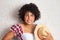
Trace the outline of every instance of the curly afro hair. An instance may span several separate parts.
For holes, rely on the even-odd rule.
[[[19,11],[19,15],[18,13],[20,20],[21,18],[23,22],[24,21],[24,17],[26,12],[28,11],[33,13],[35,16],[35,21],[39,19],[40,17],[40,11],[39,11],[37,6],[33,3],[29,3],[31,4],[27,4],[23,5]]]

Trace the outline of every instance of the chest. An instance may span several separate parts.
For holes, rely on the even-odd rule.
[[[23,33],[22,37],[23,39],[24,40],[34,40],[34,35],[31,33]]]
[[[23,27],[23,32],[26,33],[33,33],[35,28],[36,27],[31,26],[33,27]]]

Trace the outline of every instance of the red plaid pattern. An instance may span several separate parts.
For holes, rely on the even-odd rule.
[[[13,32],[14,32],[15,36],[18,36],[16,37],[20,38],[20,40],[23,40],[22,37],[23,32],[21,26],[22,25],[16,24],[15,25],[11,25],[13,26],[9,29]]]

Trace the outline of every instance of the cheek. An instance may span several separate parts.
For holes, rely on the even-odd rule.
[[[31,20],[34,21],[35,19],[35,17],[31,17]]]
[[[24,20],[26,21],[28,19],[25,15]]]
[[[33,20],[36,18],[32,17]]]

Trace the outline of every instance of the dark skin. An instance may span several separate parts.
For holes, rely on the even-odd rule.
[[[35,26],[34,28],[35,25],[33,23],[35,19],[35,17],[31,12],[27,12],[24,17],[25,22],[19,25],[22,25],[23,32],[28,33],[34,33]],[[15,36],[13,32],[11,31],[9,31],[3,38],[2,40],[10,40]],[[42,40],[53,40],[53,38],[50,33],[46,32],[48,34],[45,39],[44,37],[40,35],[39,38]]]
[[[12,31],[10,31],[5,35],[2,40],[11,40],[14,37],[14,33]],[[48,35],[46,36],[46,38],[43,37],[45,35],[39,36],[41,40],[53,40],[53,38],[52,35],[50,33],[46,32]],[[32,26],[28,27],[28,25],[25,25],[25,26],[22,24],[24,26],[24,32],[33,33],[34,27],[32,27]],[[27,27],[26,26],[27,26]],[[28,29],[29,28],[29,29]],[[33,30],[32,29],[33,29]]]

